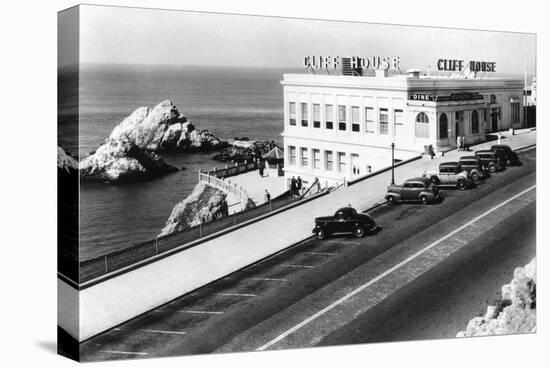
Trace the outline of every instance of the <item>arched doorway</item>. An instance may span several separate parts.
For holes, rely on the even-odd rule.
[[[440,116],[439,121],[439,139],[447,139],[448,137],[448,122],[447,115],[444,113],[443,112]]]
[[[473,110],[471,116],[471,133],[474,134],[478,134],[479,132],[479,116],[477,110]]]

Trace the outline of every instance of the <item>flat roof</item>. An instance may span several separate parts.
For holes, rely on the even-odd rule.
[[[524,86],[524,80],[515,78],[495,78],[491,77],[463,78],[437,76],[425,76],[415,77],[403,74],[390,74],[386,76],[357,76],[318,74],[301,73],[295,73],[291,74],[283,74],[282,85],[299,86],[335,87],[350,88],[383,89],[403,90],[416,89],[414,90],[446,89],[452,90],[469,89],[518,89],[523,90]]]

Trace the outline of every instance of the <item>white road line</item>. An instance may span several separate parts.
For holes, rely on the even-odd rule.
[[[281,278],[268,278],[256,277],[252,277],[251,280],[264,281],[278,281],[283,282],[287,281],[287,279]]]
[[[329,243],[332,244],[338,244],[351,245],[355,245],[359,244],[358,242],[350,241],[340,241],[336,242],[336,241],[334,242]]]
[[[117,351],[103,350],[99,352],[115,354],[133,355],[147,355],[147,353],[145,352],[135,352]]]
[[[329,256],[335,256],[338,255],[334,253],[320,252],[304,252],[304,254],[312,255]]]
[[[208,311],[190,310],[180,310],[182,311],[177,311],[181,313],[200,314],[224,314],[224,312],[220,311]]]
[[[171,334],[185,335],[186,333],[187,332],[179,331],[172,331],[160,330],[148,329],[144,329],[140,331],[152,333]]]
[[[386,271],[349,293],[288,330],[272,340],[257,349],[258,352],[266,349],[275,344],[306,325],[347,300],[396,270],[400,268],[416,258],[467,227],[473,224],[484,217],[512,201],[520,197],[526,193],[537,187],[534,185],[497,205],[444,236],[433,242],[432,243]]]
[[[291,264],[282,264],[278,266],[284,267],[301,268],[314,268],[314,266],[305,265]]]
[[[257,296],[255,294],[251,294],[235,293],[217,293],[217,295],[222,296],[229,296],[246,297],[253,297]]]
[[[114,331],[119,331],[122,329],[118,328],[113,328]]]

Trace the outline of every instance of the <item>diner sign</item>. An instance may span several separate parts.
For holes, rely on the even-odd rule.
[[[333,57],[329,56],[305,56],[303,65],[307,68],[318,69],[338,69],[347,66],[353,69],[357,69],[388,70],[399,70],[399,63],[400,61],[398,56],[386,57],[373,56],[371,57],[360,57],[356,56],[344,57],[337,56]]]

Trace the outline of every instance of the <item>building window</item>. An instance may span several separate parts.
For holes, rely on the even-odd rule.
[[[399,109],[395,109],[397,110],[394,110],[394,134],[397,136],[402,136],[404,133],[403,128],[404,130],[404,117],[403,110]]]
[[[346,158],[346,154],[343,152],[338,152],[337,154],[338,172],[341,173],[345,172],[346,164],[345,160]]]
[[[497,103],[497,99],[496,95],[492,94],[490,96],[490,103],[493,104]]]
[[[325,117],[326,129],[333,129],[333,105],[326,105],[325,108]]]
[[[303,148],[300,148],[300,155],[301,163],[301,167],[307,167],[308,165],[308,159],[307,152],[308,150],[309,149],[301,147]]]
[[[388,118],[388,109],[384,108],[381,108],[379,111],[380,134],[382,134],[386,135],[389,133]]]
[[[359,132],[360,130],[360,120],[359,107],[355,106],[352,106],[351,109],[352,129],[353,132]]]
[[[301,126],[303,127],[307,127],[308,125],[308,107],[307,103],[301,103]]]
[[[429,120],[427,114],[423,112],[420,112],[417,116],[415,122],[415,137],[420,138],[429,138]]]
[[[346,106],[344,105],[339,105],[338,108],[338,114],[339,130],[345,131],[346,129]]]
[[[512,102],[511,105],[511,123],[514,124],[519,124],[520,122],[520,103],[518,102]]]
[[[477,111],[475,110],[473,110],[471,116],[471,130],[472,134],[476,134],[479,133],[479,116]]]
[[[290,166],[291,165],[296,165],[296,147],[294,146],[288,146],[288,151],[289,153],[288,157]]]
[[[439,138],[442,139],[447,139],[448,137],[448,122],[447,115],[444,113],[443,112],[440,116],[439,121]]]
[[[321,159],[320,150],[318,149],[314,149],[312,150],[313,162],[313,168],[316,169],[320,169],[321,167]]]
[[[368,133],[374,133],[375,131],[374,110],[372,107],[365,107],[365,131]]]
[[[325,151],[325,169],[328,171],[332,171],[333,169],[333,152],[331,151]]]
[[[296,103],[294,102],[289,102],[289,119],[290,125],[295,126],[296,124]]]
[[[318,104],[313,104],[313,127],[316,128],[320,128],[321,123],[320,122],[320,105]]]

